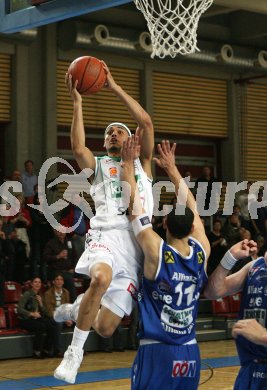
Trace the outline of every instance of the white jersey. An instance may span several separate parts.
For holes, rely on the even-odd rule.
[[[129,204],[129,193],[127,197],[125,191],[123,191],[121,180],[121,158],[116,158],[107,156],[95,158],[96,162],[95,177],[91,187],[90,192],[95,204],[95,215],[90,221],[90,225],[91,229],[122,229],[133,230],[127,213],[127,211]],[[153,207],[152,180],[148,178],[142,167],[140,160],[138,159],[134,161],[135,171],[135,176],[141,200],[144,208],[149,217],[152,218]]]

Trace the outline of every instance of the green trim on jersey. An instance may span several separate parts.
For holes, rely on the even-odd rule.
[[[105,156],[95,157],[98,159],[111,159],[118,162],[121,161],[121,157],[114,157],[106,155]]]
[[[99,161],[100,169],[100,174],[101,172],[103,186],[105,198],[107,206],[108,206],[107,199],[106,189],[105,186],[104,181],[104,177],[101,163]]]

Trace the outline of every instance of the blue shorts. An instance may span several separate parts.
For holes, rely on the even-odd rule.
[[[267,390],[267,364],[262,364],[251,362],[241,367],[239,372],[234,386],[234,390]]]
[[[161,390],[165,389],[172,390],[180,389],[187,390],[197,390],[200,377],[200,356],[199,349],[197,344],[185,345],[170,345],[158,343],[149,344],[140,346],[132,367],[131,378],[131,390]]]

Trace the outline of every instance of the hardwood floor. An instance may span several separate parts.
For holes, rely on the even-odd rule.
[[[135,351],[127,351],[125,352],[116,352],[110,353],[92,352],[85,356],[79,373],[96,372],[98,377],[96,382],[75,384],[71,385],[64,384],[53,379],[52,375],[54,370],[61,360],[57,358],[52,358],[43,360],[27,359],[20,359],[4,360],[0,361],[0,389],[5,390],[9,388],[16,390],[36,389],[43,390],[48,388],[53,389],[83,390],[98,389],[113,390],[111,389],[130,390],[130,380],[129,378],[130,368],[135,355]],[[204,342],[199,343],[203,363],[203,367],[201,371],[200,390],[228,390],[232,389],[235,378],[239,369],[236,358],[237,354],[233,340],[222,340],[224,341]],[[110,371],[105,370],[114,370],[117,374],[118,379],[111,380]],[[11,379],[16,380],[9,385],[7,381]],[[230,365],[234,358],[234,366]],[[213,368],[209,369],[206,364]],[[103,373],[103,379],[100,377]]]

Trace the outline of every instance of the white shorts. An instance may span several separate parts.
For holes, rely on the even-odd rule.
[[[138,244],[132,231],[124,230],[90,230],[86,242],[86,248],[83,254],[80,258],[75,269],[76,272],[90,276],[92,266],[98,263],[104,263],[109,265],[112,269],[112,280],[110,285],[102,299],[101,304],[106,307],[119,316],[130,315],[136,299],[136,294],[139,286],[138,279],[138,275],[143,264],[143,252]]]

